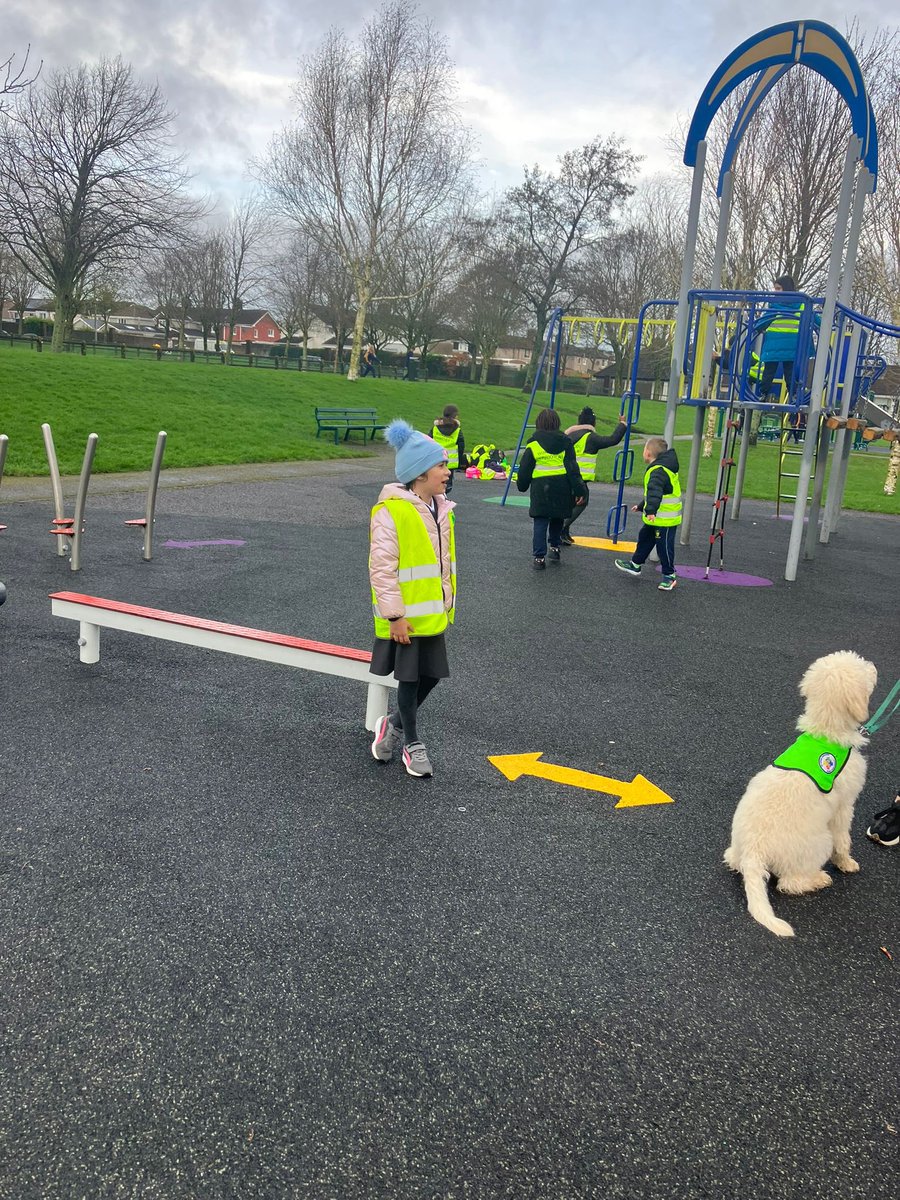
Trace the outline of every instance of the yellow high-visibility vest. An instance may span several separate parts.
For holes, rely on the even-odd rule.
[[[654,463],[647,470],[644,477],[644,493],[645,511],[643,515],[644,523],[659,526],[674,526],[680,524],[682,519],[682,512],[681,489],[678,474],[659,464]],[[664,471],[669,478],[673,486],[673,492],[669,494],[664,494],[659,508],[652,522],[648,522],[646,518],[646,507],[648,491],[648,484],[651,473],[658,469]]]
[[[458,443],[461,432],[461,427],[457,427],[454,433],[450,435],[443,435],[436,424],[432,430],[431,438],[436,442],[447,452],[448,458],[445,466],[452,470],[459,467],[459,452]]]
[[[412,623],[415,637],[431,636],[441,633],[455,618],[456,576],[454,513],[449,512],[450,540],[449,544],[451,583],[454,604],[449,612],[445,609],[441,565],[421,515],[413,502],[391,498],[375,505],[372,510],[372,516],[380,509],[386,508],[395,524],[399,547],[398,576],[406,617]],[[390,621],[379,614],[375,591],[372,587],[372,603],[376,638],[390,639]]]
[[[566,473],[564,462],[564,451],[557,453],[551,453],[546,450],[536,441],[530,441],[525,448],[531,450],[535,460],[535,467],[533,473],[533,478],[544,478],[565,475]]]
[[[586,433],[576,442],[574,447],[577,461],[582,478],[587,481],[594,481],[596,477],[597,459],[597,452],[592,455],[586,453],[586,446],[590,433]]]

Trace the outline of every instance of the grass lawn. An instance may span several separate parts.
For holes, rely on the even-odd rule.
[[[40,424],[50,422],[62,473],[78,473],[88,432],[99,434],[95,471],[148,470],[158,430],[168,431],[165,465],[171,467],[340,458],[369,453],[359,439],[335,446],[330,435],[315,436],[314,410],[317,405],[375,407],[382,422],[401,415],[418,428],[427,429],[446,403],[458,404],[468,446],[488,440],[507,450],[515,449],[528,397],[513,389],[432,381],[416,383],[375,378],[348,383],[343,376],[222,366],[219,362],[189,364],[170,359],[122,359],[16,351],[0,346],[0,431],[10,437],[6,471],[12,475],[47,474]],[[886,497],[882,490],[887,467],[885,455],[852,455],[845,498],[846,508],[895,513],[900,512],[900,496]],[[749,455],[744,495],[758,499],[775,499],[778,449],[762,442]],[[663,403],[645,401],[636,428],[637,434],[661,433],[665,414]],[[618,413],[618,399],[594,396],[590,401],[602,432],[612,430]],[[556,403],[564,424],[574,423],[584,398],[560,393]],[[701,460],[700,489],[710,492],[715,484],[715,459]],[[677,433],[689,433],[693,426],[693,410],[678,410]],[[601,479],[610,480],[614,455],[600,453]],[[680,440],[677,445],[685,476],[690,443]],[[640,455],[636,452],[634,481],[640,479]]]

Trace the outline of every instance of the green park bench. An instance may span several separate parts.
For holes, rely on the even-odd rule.
[[[338,444],[340,434],[343,433],[343,440],[347,441],[351,432],[363,432],[364,443],[367,439],[373,440],[377,431],[385,429],[385,425],[378,422],[378,413],[373,409],[367,409],[343,407],[316,407],[315,412],[317,427],[316,438],[322,432],[331,432],[334,436],[334,443]]]

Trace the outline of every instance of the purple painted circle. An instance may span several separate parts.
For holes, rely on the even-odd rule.
[[[764,587],[773,585],[773,580],[748,574],[726,571],[710,568],[708,579],[706,575],[706,569],[699,566],[683,566],[677,565],[676,574],[679,579],[688,579],[725,586],[742,587]],[[656,569],[661,572],[661,567]]]

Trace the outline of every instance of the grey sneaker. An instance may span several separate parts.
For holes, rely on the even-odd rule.
[[[615,559],[614,562],[615,567],[627,574],[636,575],[640,575],[641,571],[641,566],[634,563],[630,560]]]
[[[402,732],[391,723],[389,716],[385,715],[377,719],[374,738],[371,748],[372,753],[376,760],[386,763],[390,762],[397,747],[402,739]]]
[[[420,741],[403,746],[402,758],[407,773],[415,777],[431,777],[433,773],[433,768],[428,758],[425,746]]]

